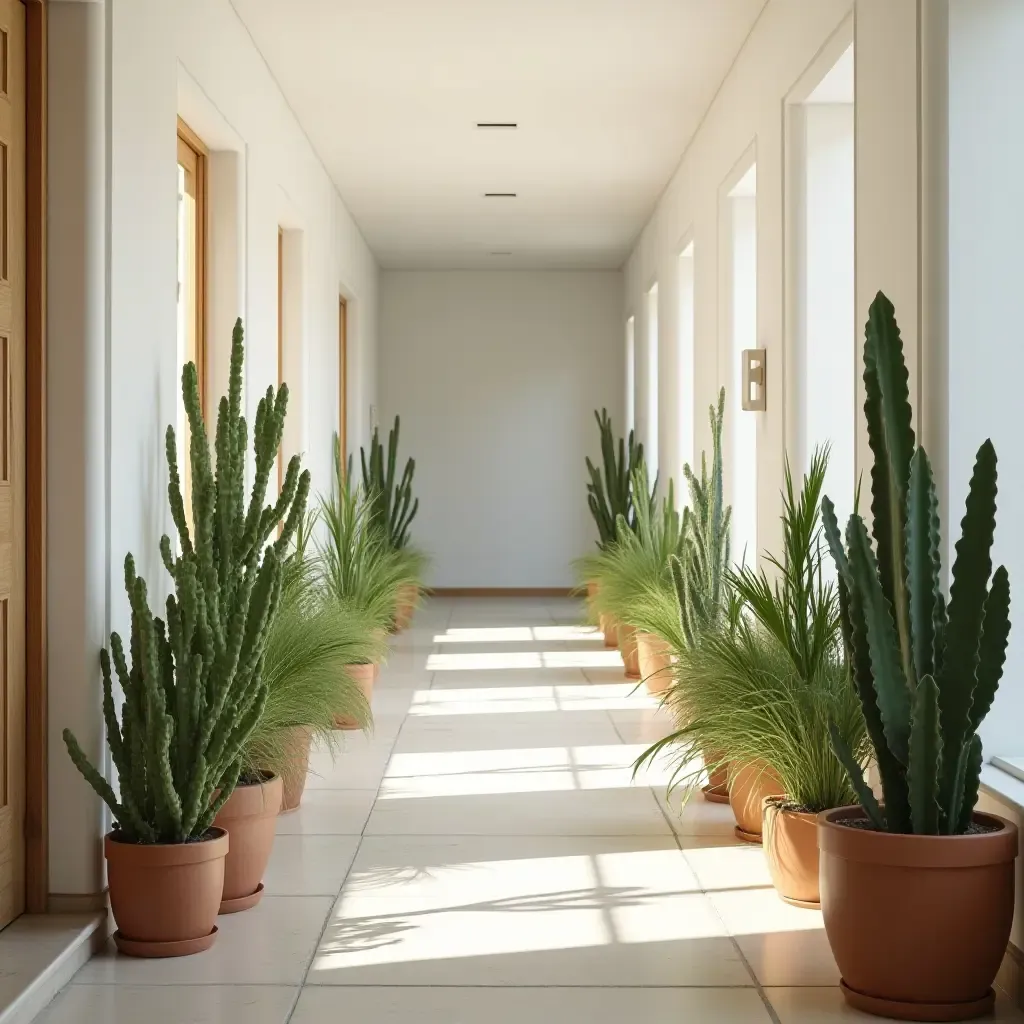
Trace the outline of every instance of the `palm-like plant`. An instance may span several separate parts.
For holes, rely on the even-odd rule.
[[[323,585],[326,591],[339,605],[357,615],[372,633],[386,630],[392,623],[399,591],[405,585],[416,584],[408,559],[391,546],[384,531],[374,527],[374,506],[366,501],[361,487],[352,485],[351,458],[347,472],[343,472],[340,457],[336,462],[334,487],[330,495],[320,497],[319,510],[324,536],[316,542]]]
[[[798,496],[787,464],[784,498],[784,558],[779,560],[767,555],[766,562],[775,570],[776,578],[746,568],[727,572],[725,581],[745,610],[735,629],[717,629],[706,634],[698,645],[685,645],[677,652],[685,684],[672,689],[666,699],[680,726],[673,734],[650,748],[637,763],[638,767],[670,748],[675,765],[671,786],[692,785],[703,771],[702,758],[707,751],[717,751],[723,762],[764,763],[777,775],[792,804],[814,812],[851,802],[853,788],[829,741],[832,725],[862,758],[868,751],[864,723],[843,657],[838,600],[834,585],[823,577],[819,503],[828,460],[827,449],[817,450]]]

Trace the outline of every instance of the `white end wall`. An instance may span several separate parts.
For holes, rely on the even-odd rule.
[[[435,587],[566,587],[574,582],[569,562],[591,548],[597,536],[585,500],[585,457],[599,458],[594,408],[607,407],[618,431],[622,429],[622,275],[617,272],[487,271],[417,272],[387,271],[382,274],[380,337],[381,430],[386,430],[397,413],[402,417],[402,454],[416,457],[415,490],[422,503],[413,527],[414,540],[433,557],[429,583]]]
[[[163,441],[165,426],[174,421],[179,380],[175,328],[176,189],[176,116],[181,115],[211,148],[209,379],[215,392],[224,390],[230,323],[240,314],[246,325],[245,405],[251,418],[261,393],[277,380],[277,239],[279,226],[293,233],[303,271],[295,320],[301,327],[287,365],[294,370],[287,454],[302,451],[317,488],[328,486],[338,409],[338,298],[349,299],[349,443],[365,443],[376,386],[377,264],[229,0],[134,0],[130,3],[52,0],[50,68],[50,385],[48,459],[50,504],[49,615],[49,771],[50,887],[53,894],[94,894],[102,886],[101,805],[67,759],[59,734],[66,725],[73,728],[89,755],[104,757],[98,653],[110,629],[126,631],[129,617],[122,576],[124,553],[133,552],[155,602],[168,584],[158,553],[159,537],[169,526]]]

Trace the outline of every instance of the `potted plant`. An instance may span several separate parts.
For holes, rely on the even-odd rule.
[[[400,425],[400,418],[396,415],[393,428],[390,432],[386,464],[384,457],[384,448],[376,428],[373,433],[369,455],[361,448],[360,453],[364,493],[370,509],[370,518],[377,527],[383,531],[388,547],[393,551],[402,555],[408,578],[398,589],[392,627],[397,633],[409,627],[419,602],[426,560],[424,555],[409,547],[409,527],[419,508],[419,499],[413,499],[412,484],[415,468],[415,459],[408,458],[401,479],[396,482]]]
[[[859,704],[850,686],[841,643],[838,602],[834,585],[823,577],[819,503],[827,467],[827,449],[816,451],[798,494],[787,462],[783,498],[783,559],[767,554],[763,560],[769,571],[730,570],[727,581],[744,609],[735,630],[713,637],[686,661],[690,737],[732,763],[731,800],[741,838],[763,842],[773,882],[783,900],[805,907],[819,903],[816,813],[849,803],[854,795],[846,773],[831,749],[830,726],[838,729],[851,749],[866,757],[866,736]]]
[[[645,464],[641,461],[634,471],[632,489],[634,495],[650,495],[649,499],[635,501],[633,527],[621,515],[618,520],[615,541],[606,545],[592,561],[592,579],[598,584],[593,600],[595,606],[602,614],[611,616],[618,625],[619,637],[627,677],[643,679],[649,692],[662,693],[671,682],[670,654],[667,642],[635,614],[642,609],[650,591],[671,592],[670,555],[680,555],[685,544],[684,519],[676,510],[672,482],[658,514],[654,488],[650,487]]]
[[[848,1003],[871,1013],[909,1020],[964,1020],[990,1012],[994,999],[991,986],[1007,948],[1014,907],[1014,862],[1019,844],[1015,825],[975,809],[983,760],[979,726],[992,705],[1003,667],[1009,631],[1009,578],[1004,566],[991,571],[996,503],[996,454],[990,440],[978,450],[946,598],[941,588],[942,543],[935,484],[928,458],[915,439],[902,344],[892,303],[880,292],[870,307],[864,350],[865,411],[872,453],[872,534],[859,514],[849,517],[844,545],[831,503],[823,501],[824,530],[838,569],[844,640],[881,784],[881,801],[867,784],[856,752],[833,730],[834,748],[847,769],[860,804],[826,812],[818,817],[822,914]]]
[[[316,543],[324,589],[341,608],[348,609],[365,625],[367,646],[363,653],[345,666],[344,670],[360,689],[367,703],[371,702],[377,667],[386,649],[385,637],[392,622],[399,591],[411,583],[407,561],[401,553],[391,548],[383,531],[374,526],[375,509],[360,487],[352,485],[351,460],[345,473],[339,458],[336,462],[334,486],[330,494],[320,496],[320,512],[326,535]],[[336,718],[336,728],[355,729],[363,727],[355,716],[340,713]]]
[[[175,554],[166,535],[159,546],[173,585],[163,621],[150,612],[146,583],[136,573],[132,555],[125,559],[125,585],[131,607],[131,640],[128,658],[116,631],[101,656],[107,741],[119,782],[117,794],[102,772],[89,762],[69,729],[63,735],[72,760],[111,810],[115,825],[104,841],[111,906],[117,926],[115,941],[122,953],[145,957],[181,956],[209,948],[216,935],[215,919],[224,893],[225,861],[236,839],[214,823],[234,792],[244,768],[242,750],[263,712],[268,690],[262,672],[265,643],[280,599],[283,554],[302,515],[309,488],[309,473],[300,474],[298,458],[290,462],[279,501],[263,508],[267,478],[279,445],[287,403],[287,388],[269,392],[259,403],[254,440],[257,473],[248,510],[244,505],[245,425],[241,416],[242,328],[239,320],[233,334],[229,395],[221,400],[217,431],[218,465],[214,472],[199,401],[196,367],[189,362],[182,372],[182,388],[190,427],[191,523],[185,518],[174,429],[167,429],[168,493],[181,553]],[[115,707],[112,668],[124,697],[119,719]],[[266,543],[283,518],[281,534],[273,544]]]
[[[332,749],[336,717],[343,715],[353,719],[361,729],[369,726],[370,712],[365,698],[344,667],[358,659],[371,657],[376,653],[367,624],[351,607],[344,607],[322,589],[315,563],[300,546],[286,563],[281,607],[268,636],[264,662],[264,675],[268,690],[265,711],[245,747],[244,758],[253,771],[269,771],[283,779],[282,814],[299,807],[308,771],[312,743]]]
[[[632,485],[635,469],[644,462],[643,444],[636,441],[634,431],[630,431],[627,440],[619,438],[617,447],[611,419],[606,409],[594,413],[599,429],[603,472],[587,457],[586,464],[590,479],[587,485],[588,504],[598,530],[598,551],[602,552],[616,541],[618,517],[623,517],[631,529],[634,524]],[[590,603],[593,607],[601,585],[590,571],[591,565],[588,557],[577,561],[577,569],[585,583]],[[611,614],[598,612],[598,621],[607,649],[619,646],[617,625]],[[627,637],[624,659],[631,648]]]

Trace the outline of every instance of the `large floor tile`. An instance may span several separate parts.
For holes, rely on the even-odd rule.
[[[678,837],[686,858],[698,879],[702,889],[709,892],[771,887],[772,883],[762,847],[743,842],[730,836],[703,836],[685,835]]]
[[[296,987],[223,985],[180,986],[96,985],[74,984],[64,991],[37,1020],[36,1024],[188,1024],[286,1024],[298,994]]]
[[[877,1022],[879,1018],[856,1011],[846,1005],[840,990],[835,987],[801,987],[797,988],[767,988],[765,992],[781,1024],[848,1024],[855,1021]],[[990,1024],[1020,1024],[1024,1019],[1024,1014],[1012,1007],[1008,1000],[1000,1000],[994,1016],[985,1018]]]
[[[163,960],[130,958],[117,954],[111,942],[103,953],[93,958],[76,977],[76,981],[89,984],[144,985],[300,985],[311,960],[332,905],[331,898],[265,896],[257,907],[243,913],[223,916],[218,919],[219,934],[211,949],[200,955]]]
[[[708,899],[701,894],[594,899],[592,894],[539,894],[520,899],[476,901],[453,907],[437,908],[432,900],[343,894],[333,914],[307,979],[310,984],[349,985],[590,985],[599,977],[605,985],[750,985],[749,975]]]
[[[346,737],[336,748],[333,753],[326,749],[315,750],[311,752],[310,771],[306,783],[307,790],[318,789],[374,789],[378,787],[387,767],[394,741],[380,743],[372,736],[366,737],[361,733],[340,733]]]
[[[759,983],[765,986],[829,986],[838,984],[840,977],[825,934],[820,911],[797,908],[784,903],[773,889],[746,890],[710,892],[708,896],[751,967]]]
[[[519,717],[519,721],[509,721],[510,716],[469,715],[443,721],[424,718],[416,720],[408,719],[397,739],[394,749],[396,753],[409,752],[496,750],[543,746],[580,746],[613,745],[620,741],[605,712],[578,714],[574,712],[553,712]]]
[[[334,1024],[341,1019],[386,1024],[516,1024],[533,1021],[543,1024],[586,1022],[590,1024],[621,1024],[625,1021],[637,1021],[646,1024],[679,1024],[687,1021],[720,1024],[768,1024],[770,1019],[757,992],[751,989],[681,988],[618,989],[612,988],[527,988],[495,990],[487,988],[351,988],[311,987],[304,990],[290,1024]]]
[[[736,822],[730,805],[707,802],[699,791],[686,794],[679,788],[669,794],[662,786],[654,790],[658,802],[676,834],[682,839],[688,836],[707,836],[734,837]]]
[[[535,897],[557,898],[576,905],[613,905],[637,898],[699,891],[697,880],[672,838],[594,837],[368,836],[363,839],[344,888],[345,895],[426,901],[437,907],[456,907],[495,901],[527,901]]]
[[[296,811],[280,816],[277,821],[277,834],[282,835],[294,834],[315,835],[360,835],[371,811],[376,794],[375,789],[309,789],[304,794],[302,804]]]
[[[670,835],[670,829],[648,789],[575,790],[413,798],[381,798],[376,804],[365,829],[365,835],[400,834],[471,835]]]
[[[331,835],[280,835],[276,836],[268,869],[264,877],[265,890],[268,894],[286,896],[333,896],[337,895],[352,863],[359,845],[359,837]]]

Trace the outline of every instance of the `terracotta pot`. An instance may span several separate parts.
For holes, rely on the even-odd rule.
[[[615,618],[608,614],[604,613],[600,615],[600,628],[603,634],[605,648],[610,649],[615,649],[618,645],[618,636],[619,628]]]
[[[636,640],[640,673],[648,693],[660,694],[668,690],[672,682],[670,646],[660,637],[647,632],[636,631]]]
[[[381,628],[378,628],[373,631],[372,635],[375,641],[385,646],[384,651],[379,660],[373,663],[373,676],[374,680],[378,679],[380,675],[382,661],[386,659],[387,650],[386,646],[387,642],[387,631]]]
[[[213,944],[217,931],[216,920],[223,892],[226,856],[229,849],[228,835],[222,828],[211,828],[203,841],[178,844],[138,844],[119,841],[113,831],[105,836],[104,849],[107,865],[110,904],[117,927],[114,937],[118,949],[127,955],[141,957],[168,957],[188,955],[207,949]]]
[[[632,627],[619,624],[617,634],[619,649],[623,660],[626,679],[640,679],[640,670],[636,634],[636,630]]]
[[[377,666],[370,664],[350,664],[345,667],[348,673],[357,684],[368,704],[371,702],[374,684],[377,673]],[[355,730],[361,727],[354,717],[346,715],[337,715],[335,719],[335,728],[345,730]]]
[[[952,1021],[972,1019],[991,1011],[994,999],[991,987],[1007,949],[1014,909],[1014,863],[1018,850],[1017,826],[995,815],[974,812],[973,821],[994,831],[961,836],[921,836],[883,833],[839,824],[841,820],[864,817],[859,806],[825,811],[818,816],[821,904],[826,932],[842,977],[842,986],[847,1002],[858,1009],[903,1020]]]
[[[402,585],[398,590],[394,620],[395,632],[401,632],[410,626],[417,606],[419,595],[419,588],[416,584],[408,583]]]
[[[762,805],[766,797],[783,796],[783,790],[775,773],[762,762],[752,762],[744,765],[735,766],[729,780],[729,801],[737,822],[735,833],[741,840],[757,844],[762,841]]]
[[[284,741],[286,763],[282,770],[283,792],[281,814],[296,810],[300,805],[308,776],[312,737],[312,728],[308,726],[295,726],[286,730]]]
[[[730,765],[722,762],[718,767],[710,771],[708,775],[708,782],[702,789],[703,796],[709,802],[722,804],[729,803],[729,783]],[[705,764],[718,764],[722,760],[717,752],[711,752],[704,757]]]
[[[764,800],[762,816],[763,844],[771,878],[778,893],[785,902],[798,906],[816,909],[820,906],[819,887],[819,857],[817,841],[817,814],[788,809],[783,798],[769,797]]]
[[[282,806],[283,782],[280,776],[269,776],[264,782],[238,785],[215,817],[215,824],[229,832],[230,847],[225,863],[223,897],[220,906],[220,914],[239,912],[253,907],[260,901],[263,891],[262,879],[269,861],[276,830],[276,818]]]

